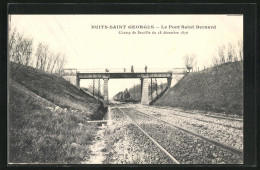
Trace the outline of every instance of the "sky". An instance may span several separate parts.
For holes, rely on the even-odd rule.
[[[132,64],[136,70],[142,70],[147,65],[148,69],[153,68],[162,69],[181,68],[185,68],[183,57],[188,54],[195,54],[197,63],[196,67],[202,68],[211,64],[211,57],[216,54],[216,50],[220,45],[230,43],[234,44],[243,38],[243,15],[12,15],[9,19],[10,28],[15,28],[26,36],[34,38],[35,50],[38,43],[43,42],[49,45],[52,51],[64,53],[67,57],[67,61],[66,68],[73,68],[89,70],[104,70],[104,68],[122,70],[125,68],[129,71]],[[141,82],[137,79],[117,80],[110,79],[109,82],[109,98],[118,92]],[[196,29],[196,25],[203,26],[212,26],[216,29]],[[80,86],[88,86],[93,81],[88,81],[82,80]],[[179,32],[179,34],[163,34],[164,31],[169,32]],[[112,28],[110,29],[100,29],[104,25]],[[161,81],[166,83],[166,80]]]

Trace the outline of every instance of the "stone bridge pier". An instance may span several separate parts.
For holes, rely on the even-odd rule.
[[[78,76],[76,76],[76,86],[79,90],[80,88],[80,78],[79,80]]]
[[[107,77],[105,80],[104,78],[103,88],[104,102],[105,107],[107,104],[108,106],[109,101],[108,92],[108,80],[109,80]]]
[[[149,86],[149,78],[147,77],[145,77],[141,79],[142,96],[141,97],[141,104],[148,105],[149,103],[149,96],[148,92],[149,88],[148,90]]]
[[[150,78],[148,77],[144,77],[142,78],[141,79],[141,85],[142,93],[141,100],[141,104],[145,105],[149,105],[149,81]],[[172,79],[173,78],[169,77],[167,79],[167,88],[170,88],[171,87],[171,83]]]
[[[167,88],[170,88],[171,87],[171,83],[172,79],[170,76],[168,79],[167,77]]]

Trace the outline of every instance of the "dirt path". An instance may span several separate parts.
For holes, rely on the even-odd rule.
[[[104,138],[106,127],[107,126],[102,125],[102,126],[98,128],[97,134],[95,136],[95,140],[93,141],[93,145],[90,146],[90,149],[92,154],[90,155],[90,159],[89,159],[85,161],[81,163],[83,164],[102,164],[106,157],[105,154],[105,152],[103,151],[106,146],[106,144]]]
[[[92,145],[90,146],[91,154],[89,159],[81,163],[84,164],[103,164],[103,162],[106,158],[107,154],[106,149],[105,151],[106,145],[105,136],[110,127],[111,127],[112,123],[113,122],[109,121],[106,123],[102,123],[102,126],[99,126],[97,132],[95,136],[95,140],[94,140]],[[110,107],[108,107],[108,110],[106,114],[105,115],[104,119],[107,120],[111,120],[110,109]]]

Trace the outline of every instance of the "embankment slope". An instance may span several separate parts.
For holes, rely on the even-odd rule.
[[[9,76],[10,80],[9,89],[9,112],[8,116],[9,130],[9,162],[14,163],[79,163],[85,159],[90,153],[88,146],[92,139],[93,127],[85,122],[87,120],[103,118],[104,113],[104,109],[100,103],[62,78],[58,76],[45,73],[30,67],[23,66],[19,66],[15,63],[11,63]]]
[[[190,73],[167,92],[157,101],[156,101],[154,105],[176,107],[187,109],[203,110],[207,111],[220,112],[230,114],[242,115],[243,99],[243,75],[242,62],[241,61],[237,62],[227,63],[214,67],[198,72]]]

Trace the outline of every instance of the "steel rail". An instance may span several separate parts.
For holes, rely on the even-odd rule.
[[[244,129],[242,128],[229,125],[227,125],[219,123],[212,121],[205,120],[197,118],[186,116],[180,114],[172,113],[172,112],[169,114],[174,115],[181,117],[185,117],[186,118],[195,120],[208,123],[212,123],[218,125],[224,126],[230,128],[238,129],[239,130]],[[187,112],[179,111],[178,112],[186,113]],[[156,111],[152,111],[154,113],[158,113]],[[176,110],[172,109],[175,111],[178,111]],[[141,110],[140,112],[142,112]],[[189,112],[188,114],[190,114]]]
[[[148,134],[131,118],[120,108],[115,105],[115,107],[119,109],[127,118],[129,118],[138,129],[143,132],[143,134],[149,138],[156,146],[170,158],[174,163],[179,164],[181,164],[167,151],[157,142]]]
[[[229,120],[234,121],[238,121],[243,122],[243,119],[236,118],[232,118],[220,116],[208,115],[209,114],[196,113],[189,111],[184,111],[175,109],[171,109],[171,110],[185,113],[192,114],[199,114],[204,116],[216,118]],[[157,107],[155,108],[159,108],[161,107]],[[162,108],[164,109],[163,106]]]
[[[97,120],[93,121],[85,121],[88,123],[103,123],[112,122],[114,120]]]
[[[211,117],[216,118],[229,120],[234,121],[238,121],[243,122],[243,119],[231,118],[224,117],[220,116],[206,115],[208,114],[197,113],[198,114],[203,115],[209,117]],[[196,113],[195,113],[187,111],[182,111],[174,109],[172,109],[172,110],[181,112],[191,114],[196,114]]]
[[[181,130],[193,135],[206,141],[211,143],[224,149],[231,152],[236,154],[238,155],[242,155],[243,153],[243,151],[227,145],[214,140],[195,133],[183,128],[176,125],[174,125],[166,121],[160,119],[154,116],[150,115],[147,114],[138,110],[134,109],[133,110],[140,112],[140,113],[145,115],[156,119],[170,125],[175,127]]]

